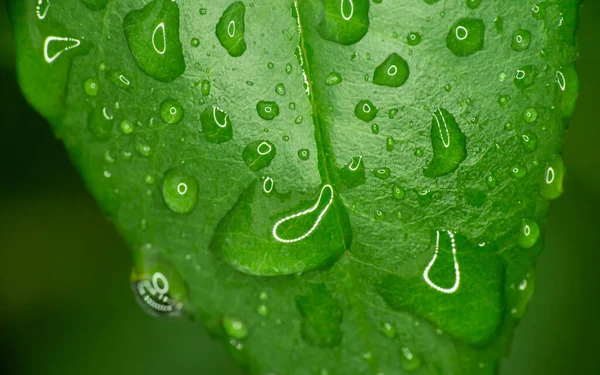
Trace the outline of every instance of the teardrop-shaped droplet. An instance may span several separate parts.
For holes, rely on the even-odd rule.
[[[407,61],[397,54],[393,53],[387,57],[387,59],[380,65],[376,69],[373,76],[373,83],[381,86],[396,87],[400,87],[408,80],[410,73],[409,67]]]
[[[540,234],[540,229],[538,224],[534,221],[530,219],[524,219],[522,222],[519,235],[518,242],[519,246],[526,249],[534,246],[537,242],[539,238]]]
[[[218,144],[226,142],[232,139],[233,135],[232,123],[229,115],[219,108],[215,106],[206,108],[202,113],[201,118],[202,130],[206,138],[209,142]]]
[[[553,200],[559,198],[563,192],[563,183],[565,172],[565,167],[561,157],[557,156],[546,164],[540,189],[540,193],[542,197],[549,200]]]

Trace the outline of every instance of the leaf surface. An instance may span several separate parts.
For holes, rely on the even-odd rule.
[[[577,1],[406,0],[286,0],[249,2],[214,0],[202,7],[193,1],[149,0],[64,0],[60,2],[8,0],[17,39],[19,81],[27,98],[51,123],[98,201],[135,252],[133,287],[143,306],[155,315],[197,318],[226,345],[233,357],[255,374],[493,374],[524,311],[533,289],[535,259],[543,247],[541,237],[549,201],[561,196],[564,168],[560,155],[562,136],[577,99],[578,83],[574,68]]]

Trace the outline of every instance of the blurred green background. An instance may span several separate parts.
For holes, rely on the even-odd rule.
[[[220,344],[211,341],[201,327],[190,322],[157,320],[146,315],[137,305],[129,286],[130,254],[83,185],[61,145],[53,136],[47,123],[30,108],[21,95],[15,78],[13,40],[4,7],[0,5],[0,93],[3,109],[0,126],[0,353],[0,374],[159,374],[163,373],[236,375],[241,373],[227,358]],[[600,0],[590,0],[582,6],[579,32],[581,97],[565,143],[564,157],[569,170],[565,195],[551,206],[545,251],[539,259],[537,289],[528,313],[517,330],[511,356],[502,364],[501,375],[600,374],[600,362],[596,357],[599,347],[600,287],[600,245],[595,238],[600,229],[600,125],[596,107],[600,93]]]

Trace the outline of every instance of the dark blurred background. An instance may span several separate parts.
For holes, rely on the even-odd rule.
[[[137,306],[129,287],[130,254],[83,185],[60,143],[54,138],[47,123],[29,107],[21,95],[15,78],[13,40],[4,7],[0,5],[0,102],[4,112],[0,116],[0,352],[0,374],[181,374],[234,375],[241,374],[229,361],[220,345],[211,341],[200,326],[188,322],[156,320],[148,316]],[[503,362],[502,375],[600,374],[600,362],[597,357],[600,346],[600,287],[600,246],[596,237],[600,230],[600,120],[597,108],[600,89],[600,0],[589,0],[582,8],[579,33],[581,96],[571,127],[566,136],[564,156],[568,171],[565,195],[551,205],[545,252],[539,258],[537,289],[529,310],[517,331],[510,358]]]

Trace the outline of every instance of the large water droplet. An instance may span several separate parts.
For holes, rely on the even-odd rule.
[[[274,144],[268,141],[264,140],[258,140],[247,145],[243,151],[242,155],[243,159],[248,167],[253,171],[258,171],[267,167],[271,164],[276,155],[276,149]]]
[[[370,5],[369,0],[324,0],[323,20],[319,29],[321,36],[325,39],[344,45],[350,45],[358,42],[365,36],[369,28],[369,9]]]
[[[484,45],[485,27],[484,22],[479,19],[464,18],[457,21],[451,28],[446,39],[446,43],[449,50],[455,55],[461,57],[470,56],[483,49]]]
[[[439,177],[455,171],[466,158],[467,154],[466,147],[466,138],[460,129],[455,119],[447,110],[440,108],[434,112],[431,127],[430,133],[434,156],[430,163],[423,171],[424,176],[432,178]]]
[[[220,18],[216,28],[216,35],[221,45],[226,49],[230,56],[235,57],[239,57],[246,51],[247,47],[244,37],[245,35],[245,13],[246,9],[244,3],[238,1],[228,6],[228,7]]]
[[[198,195],[198,184],[195,178],[177,169],[174,169],[166,173],[162,187],[162,192],[164,200],[169,209],[176,213],[183,214],[193,211],[197,203]]]
[[[209,142],[218,144],[226,142],[232,139],[233,136],[232,123],[227,113],[215,106],[206,108],[202,113],[201,118],[202,130]]]
[[[373,76],[373,83],[381,86],[396,87],[400,87],[408,80],[410,72],[408,64],[402,57],[395,53],[393,53],[380,65],[376,69]]]
[[[158,80],[168,82],[172,81],[183,74],[186,68],[182,50],[182,46],[179,36],[180,20],[179,7],[177,3],[173,1],[154,0],[140,10],[130,12],[124,17],[123,25],[127,42],[134,59],[141,70]]]

